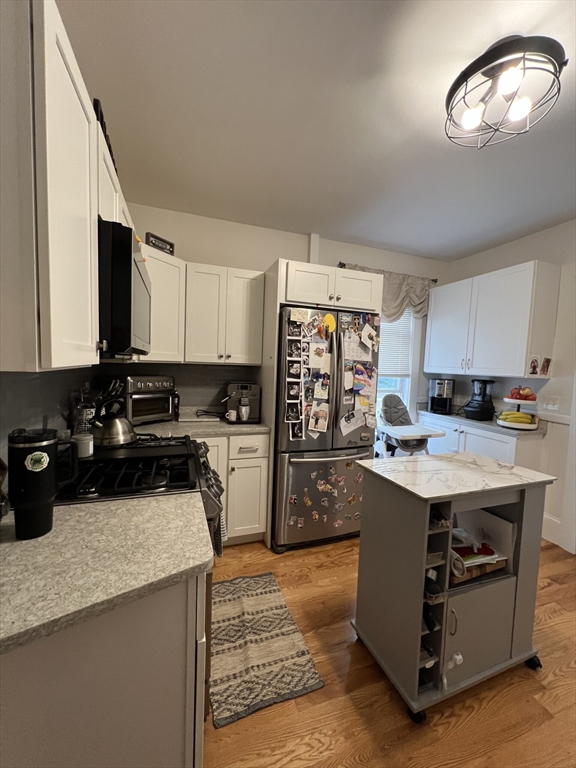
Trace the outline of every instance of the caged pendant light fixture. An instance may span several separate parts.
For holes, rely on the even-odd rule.
[[[560,74],[568,62],[562,45],[552,38],[539,36],[526,37],[515,35],[501,39],[463,70],[449,89],[446,99],[447,117],[445,127],[447,137],[456,144],[480,149],[489,145],[497,144],[527,132],[545,117],[555,104],[560,94]]]

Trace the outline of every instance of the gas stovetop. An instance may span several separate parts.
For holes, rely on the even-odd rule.
[[[171,493],[179,493],[200,490],[200,478],[206,475],[210,470],[203,448],[188,437],[165,438],[151,434],[139,435],[136,443],[116,448],[96,448],[93,456],[79,461],[78,477],[73,482],[63,487],[57,497],[57,504],[77,503],[102,500],[106,498],[122,498]]]

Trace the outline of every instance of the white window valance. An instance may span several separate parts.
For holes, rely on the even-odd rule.
[[[428,312],[428,301],[431,279],[418,277],[366,267],[359,265],[340,262],[337,267],[341,268],[380,274],[384,276],[383,286],[382,317],[389,322],[397,321],[402,315],[409,308],[414,318],[423,318]]]

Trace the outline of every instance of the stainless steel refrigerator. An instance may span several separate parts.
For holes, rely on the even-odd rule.
[[[280,343],[279,347],[273,549],[280,552],[291,546],[348,535],[360,530],[363,498],[363,472],[354,463],[356,459],[372,457],[375,438],[379,316],[369,313],[284,306],[280,314]]]

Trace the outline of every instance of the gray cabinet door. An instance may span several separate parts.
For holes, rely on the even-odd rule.
[[[444,659],[443,663],[448,689],[453,688],[463,682],[511,658],[511,646],[515,599],[516,577],[511,577],[480,586],[450,596],[448,600]],[[448,670],[448,664],[455,654],[461,654],[463,662]]]

